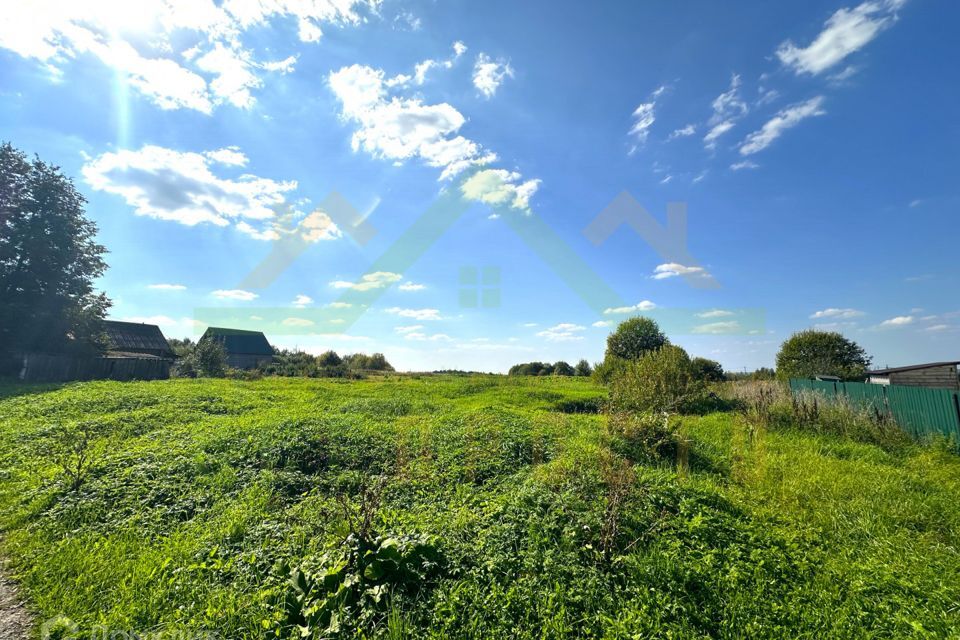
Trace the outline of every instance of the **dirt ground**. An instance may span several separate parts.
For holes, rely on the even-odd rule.
[[[32,623],[32,619],[19,596],[15,585],[8,577],[5,564],[0,558],[0,640],[28,640]]]

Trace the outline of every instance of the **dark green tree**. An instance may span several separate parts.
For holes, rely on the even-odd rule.
[[[552,375],[567,376],[572,376],[576,375],[575,369],[568,363],[564,361],[558,361],[553,365],[552,370]]]
[[[36,159],[29,161],[25,154],[6,142],[0,146],[0,302],[0,350],[87,353],[102,352],[107,344],[102,322],[110,303],[105,294],[94,292],[94,280],[103,274],[107,266],[103,259],[106,249],[95,241],[97,226],[84,215],[85,199],[59,168]]]
[[[330,350],[323,353],[317,357],[317,364],[322,367],[336,367],[342,365],[342,358],[334,351]]]
[[[592,375],[593,369],[589,362],[585,359],[581,359],[575,366],[575,372],[577,376],[582,376],[586,377]]]
[[[647,353],[657,350],[670,342],[661,331],[658,325],[654,320],[643,317],[634,317],[623,322],[607,337],[607,348],[606,355],[626,360],[636,360]]]
[[[855,380],[863,377],[865,372],[870,365],[871,359],[863,348],[855,342],[846,338],[839,333],[815,330],[806,330],[794,334],[782,344],[776,358],[776,374],[779,379],[806,378],[818,375],[827,375],[836,376],[846,380]]]
[[[696,357],[691,359],[691,365],[697,377],[706,382],[721,382],[725,380],[726,376],[722,366],[719,362],[709,359],[701,357]]]

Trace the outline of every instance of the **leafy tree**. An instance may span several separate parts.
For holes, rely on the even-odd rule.
[[[22,351],[72,352],[79,353],[101,352],[106,349],[107,341],[102,322],[110,303],[105,294],[94,292],[93,281],[103,274],[107,266],[103,259],[105,248],[95,242],[97,226],[84,216],[85,199],[57,167],[36,159],[29,161],[24,153],[5,143],[0,146],[0,301],[0,348],[13,352]]]
[[[342,365],[342,358],[334,351],[330,350],[323,353],[317,358],[317,364],[322,367],[336,367]]]
[[[552,375],[565,376],[572,376],[576,375],[575,369],[571,365],[564,361],[558,361],[553,365],[552,370]]]
[[[593,369],[590,364],[586,359],[581,359],[575,366],[575,375],[580,376],[586,377],[592,375]]]
[[[699,379],[708,382],[721,382],[725,380],[726,376],[722,366],[719,362],[709,359],[701,357],[696,357],[691,360],[691,365]]]
[[[865,350],[855,342],[846,338],[839,333],[814,330],[806,330],[794,334],[782,344],[776,358],[776,369],[777,377],[782,379],[811,377],[817,375],[830,375],[849,380],[863,377],[872,360]]]
[[[623,322],[607,337],[607,348],[606,355],[626,360],[637,360],[645,354],[659,349],[670,342],[661,331],[658,325],[654,320],[643,317],[634,317]]]

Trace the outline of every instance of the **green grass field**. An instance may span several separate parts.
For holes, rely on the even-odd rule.
[[[833,436],[782,430],[749,434],[732,412],[685,418],[690,471],[671,462],[645,463],[605,428],[605,417],[587,412],[605,391],[582,378],[394,377],[360,381],[289,379],[79,383],[57,389],[0,387],[0,546],[40,622],[62,613],[81,628],[157,632],[214,631],[224,638],[297,637],[481,638],[644,637],[960,637],[960,458],[943,448],[906,445],[884,448]],[[90,473],[75,492],[54,461],[65,454],[60,432],[78,427],[90,433]]]

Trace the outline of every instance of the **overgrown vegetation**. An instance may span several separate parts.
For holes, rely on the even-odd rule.
[[[561,411],[560,407],[596,403],[606,392],[584,377],[392,376],[356,381],[296,378],[174,380],[149,383],[98,382],[49,387],[0,386],[0,525],[2,549],[41,621],[62,613],[85,632],[103,628],[168,633],[211,630],[226,638],[340,638],[951,637],[960,626],[960,549],[960,459],[942,448],[917,446],[887,431],[865,431],[824,407],[796,406],[774,385],[766,391],[726,388],[740,412],[672,416],[667,444],[653,447],[647,413],[622,412],[624,423],[603,414]],[[67,434],[87,429],[86,444],[77,450]],[[76,450],[94,452],[74,468]],[[65,467],[82,470],[77,484]]]

